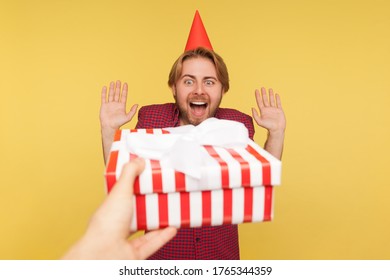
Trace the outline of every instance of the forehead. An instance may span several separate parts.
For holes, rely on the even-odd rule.
[[[216,70],[215,66],[212,61],[206,58],[200,57],[196,58],[191,58],[184,61],[183,63],[181,76],[188,75],[196,76],[197,77],[217,77]]]

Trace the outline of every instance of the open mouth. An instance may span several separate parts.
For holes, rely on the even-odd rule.
[[[193,101],[195,102],[190,102],[190,106],[192,113],[196,116],[203,116],[205,113],[208,106],[208,103],[199,101]]]

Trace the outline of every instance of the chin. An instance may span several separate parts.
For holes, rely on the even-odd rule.
[[[195,126],[196,126],[200,124],[203,120],[199,121],[201,120],[195,120],[197,121],[192,120],[188,123]]]
[[[192,120],[190,120],[190,123],[195,126],[199,125],[201,123],[207,119],[209,117],[205,117],[207,118]]]

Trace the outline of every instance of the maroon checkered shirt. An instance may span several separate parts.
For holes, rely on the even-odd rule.
[[[219,260],[220,259],[235,260],[240,258],[239,254],[238,231],[237,225],[224,225],[220,226],[211,226],[195,228],[189,228],[179,229],[177,235],[169,242],[148,259],[165,259],[169,260],[184,259],[198,259],[202,260],[209,259]],[[155,128],[176,127],[180,125],[179,120],[179,111],[174,103],[166,103],[168,104],[151,105],[143,107],[139,110],[137,128]],[[253,120],[250,116],[233,109],[218,108],[216,112],[215,117],[219,119],[234,120],[242,123],[248,128],[249,136],[253,140],[254,132]]]

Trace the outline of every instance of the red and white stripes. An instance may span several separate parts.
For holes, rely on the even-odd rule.
[[[271,185],[280,185],[281,163],[267,152],[259,147],[255,142],[249,141],[247,148],[239,148],[229,149],[218,147],[208,146],[204,146],[205,163],[202,167],[202,175],[200,180],[186,175],[173,169],[162,162],[157,160],[147,159],[145,169],[139,178],[139,184],[136,184],[134,192],[137,194],[166,193],[181,191],[191,192],[194,191],[235,188],[264,186]],[[141,129],[136,131],[126,130],[119,130],[115,137],[106,171],[106,177],[107,189],[110,190],[120,175],[123,165],[136,156],[127,152],[125,141],[121,140],[129,133],[156,133],[161,134],[170,133],[162,129]]]
[[[214,226],[226,224],[237,224],[249,222],[255,222],[268,221],[272,220],[272,211],[273,189],[270,185],[266,187],[240,188],[206,191],[184,192],[177,192],[165,194],[156,194],[138,195],[134,196],[134,217],[131,227],[131,231],[144,230],[150,230],[172,226],[180,228],[191,227],[210,226]]]
[[[203,146],[205,156],[201,179],[196,179],[174,170],[158,160],[146,159],[144,172],[135,180],[134,193],[134,216],[130,230],[150,230],[169,226],[180,227],[193,227],[268,221],[272,219],[273,205],[273,185],[280,185],[281,163],[251,140],[247,148],[224,148],[212,146]],[[163,129],[146,129],[130,130],[117,130],[111,151],[109,161],[106,168],[106,178],[107,190],[110,191],[120,174],[124,164],[138,156],[128,152],[125,139],[129,133],[165,134],[170,132]]]

